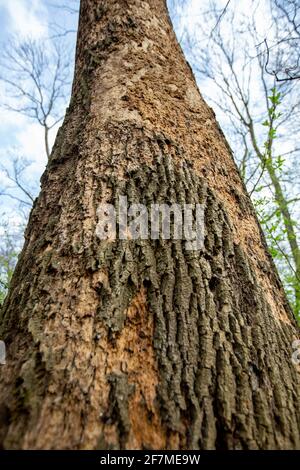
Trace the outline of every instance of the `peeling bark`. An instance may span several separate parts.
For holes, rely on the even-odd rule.
[[[299,369],[291,362],[292,342],[300,335],[271,259],[249,198],[237,170],[230,150],[212,112],[199,94],[191,71],[175,38],[164,1],[82,0],[72,98],[42,180],[41,193],[34,205],[26,232],[26,239],[1,316],[0,334],[7,347],[7,364],[1,367],[0,400],[1,443],[4,448],[43,449],[287,449],[300,447]],[[127,195],[129,202],[202,203],[205,208],[205,244],[201,251],[189,251],[182,240],[133,240],[101,241],[96,237],[97,209],[101,202],[116,203],[119,195]]]

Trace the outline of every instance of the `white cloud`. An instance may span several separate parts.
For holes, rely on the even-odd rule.
[[[46,163],[46,159],[44,141],[44,137],[43,128],[37,123],[31,123],[27,121],[22,130],[17,133],[17,146],[22,150],[22,154],[32,161],[33,165],[30,167],[34,166],[34,170],[39,174],[43,171]]]
[[[29,36],[33,38],[39,38],[47,35],[48,30],[47,23],[47,8],[43,5],[41,0],[16,0],[10,1],[4,0],[0,0],[0,6],[5,9],[9,19],[9,31],[13,34],[24,36]]]
[[[44,142],[44,132],[42,127],[37,123],[27,118],[19,113],[11,112],[0,106],[1,137],[0,148],[0,163],[6,164],[11,155],[23,157],[33,162],[26,171],[30,181],[38,180],[46,165],[46,158]],[[40,39],[48,36],[48,12],[44,0],[16,0],[10,1],[4,0],[0,0],[0,7],[5,14],[6,28],[7,32],[20,38],[30,37],[34,39]],[[5,86],[1,83],[0,90],[0,104],[9,101],[6,95]],[[7,200],[8,206],[11,201]]]

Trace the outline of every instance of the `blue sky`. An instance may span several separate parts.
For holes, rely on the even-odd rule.
[[[52,0],[0,0],[0,41],[2,50],[11,38],[16,38],[20,40],[28,38],[34,39],[44,42],[46,48],[49,36],[55,35],[61,28],[76,29],[77,25],[77,15],[71,15],[60,9],[56,9],[55,4],[60,5],[62,1]],[[42,127],[33,120],[0,106],[0,164],[7,166],[13,156],[24,157],[32,162],[26,171],[27,181],[35,186],[38,192],[38,180],[46,165],[46,157],[44,147],[44,136]],[[0,215],[12,217],[17,205],[12,199],[0,197]],[[0,87],[0,104],[11,101],[6,92],[6,88],[1,82]],[[75,43],[76,36],[73,32],[64,39],[71,51],[73,61],[72,49]],[[7,185],[6,179],[0,170],[0,188]],[[51,131],[51,143],[53,144],[58,126]],[[64,106],[60,112],[64,115]],[[14,215],[18,219],[17,210]]]

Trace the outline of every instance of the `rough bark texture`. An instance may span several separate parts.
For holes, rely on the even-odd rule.
[[[0,336],[7,344],[7,364],[1,367],[1,440],[3,448],[138,449],[211,449],[300,448],[300,414],[299,369],[291,362],[292,342],[299,334],[249,200],[228,147],[213,114],[200,96],[192,73],[183,56],[172,29],[164,0],[82,0],[72,99],[43,177],[41,193],[33,208],[26,233],[26,241],[2,312]],[[127,194],[130,202],[201,202],[205,207],[206,246],[200,251],[188,251],[180,240],[100,241],[95,235],[98,203],[116,201],[119,194]]]

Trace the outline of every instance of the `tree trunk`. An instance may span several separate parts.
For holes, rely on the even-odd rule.
[[[2,313],[0,338],[5,341],[7,350],[6,365],[1,366],[1,443],[7,449],[217,449],[300,448],[300,414],[299,369],[292,361],[292,343],[299,333],[262,235],[250,201],[237,170],[230,150],[211,110],[198,92],[193,75],[176,40],[168,15],[165,0],[109,0],[82,0],[72,98],[42,181],[41,194],[34,205],[26,232],[26,239]],[[129,202],[202,203],[205,208],[205,244],[200,251],[189,251],[182,240],[100,240],[96,235],[98,205],[104,202],[115,203],[119,195],[127,195]]]

